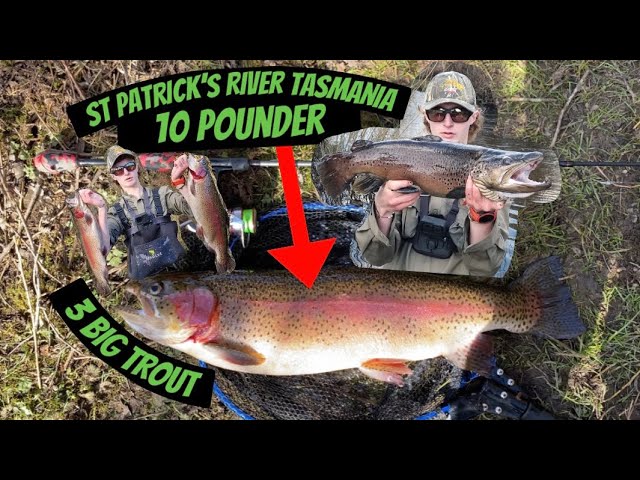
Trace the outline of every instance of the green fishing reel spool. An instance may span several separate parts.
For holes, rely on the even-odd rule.
[[[257,224],[257,213],[255,209],[245,209],[239,207],[228,210],[229,218],[229,227],[230,235],[239,238],[243,249],[248,245],[250,236],[256,232]],[[191,220],[183,222],[180,226],[181,228],[185,228],[191,232],[196,233],[196,224]]]
[[[230,234],[239,238],[242,246],[244,248],[248,245],[250,236],[256,232],[257,224],[257,213],[255,209],[244,209],[240,207],[229,210],[230,220]]]

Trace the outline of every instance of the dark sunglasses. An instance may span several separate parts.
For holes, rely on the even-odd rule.
[[[469,119],[472,114],[469,110],[457,107],[449,109],[448,109],[442,107],[426,110],[427,117],[430,121],[435,122],[441,122],[445,120],[446,114],[450,114],[452,121],[456,123],[463,123],[469,120]]]
[[[122,166],[114,168],[111,169],[111,173],[116,176],[121,176],[124,172],[125,169],[130,172],[135,170],[136,166],[135,162],[131,162]]]

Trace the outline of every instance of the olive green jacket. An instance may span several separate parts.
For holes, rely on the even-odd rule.
[[[412,241],[419,219],[419,199],[415,205],[404,209],[402,212],[394,214],[388,237],[381,232],[372,210],[355,233],[357,249],[355,253],[373,266],[386,269],[463,275],[492,276],[497,272],[505,256],[505,242],[508,237],[508,222],[509,208],[508,204],[499,211],[493,229],[485,239],[472,245],[468,244],[469,230],[468,207],[460,205],[456,219],[449,229],[450,235],[459,250],[446,259],[435,258],[421,254],[413,250]],[[430,214],[446,216],[455,200],[435,197],[431,197],[429,204]]]

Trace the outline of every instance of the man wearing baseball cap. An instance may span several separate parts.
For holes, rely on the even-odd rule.
[[[508,238],[508,211],[502,202],[493,202],[482,195],[469,176],[466,183],[465,198],[460,200],[432,197],[420,193],[402,193],[397,190],[412,186],[411,180],[389,179],[376,193],[370,214],[355,232],[357,256],[374,266],[388,269],[485,276],[494,276],[505,259],[505,243]],[[426,87],[424,104],[420,108],[424,118],[425,133],[441,137],[443,141],[466,144],[475,140],[485,120],[477,104],[475,89],[467,76],[455,71],[447,71],[435,75]]]
[[[461,73],[450,71],[438,74],[430,81],[425,92],[425,102],[421,108],[424,117],[424,123],[428,133],[440,136],[446,141],[455,141],[459,143],[469,143],[474,141],[485,121],[476,103],[476,92],[469,78]],[[462,114],[458,113],[459,118],[451,118],[454,121],[468,118],[468,130],[463,126],[457,131],[452,131],[451,125],[446,122],[439,111],[439,107],[443,107],[447,105],[460,107]],[[438,122],[430,122],[427,114],[431,110],[432,118]],[[449,112],[455,116],[457,112]],[[466,112],[471,112],[470,117]],[[466,139],[463,137],[468,134]],[[466,124],[466,121],[461,123]]]
[[[185,252],[178,239],[178,227],[176,222],[171,220],[171,214],[183,214],[191,217],[192,213],[186,200],[179,192],[166,186],[155,188],[143,185],[139,178],[139,161],[137,153],[114,144],[106,151],[106,163],[112,179],[117,182],[122,191],[122,196],[107,209],[107,205],[102,196],[89,189],[81,189],[80,193],[85,203],[95,205],[98,210],[98,222],[103,235],[103,242],[110,249],[117,241],[120,235],[125,235],[125,242],[128,252],[128,271],[130,279],[140,279],[158,272],[174,265]],[[186,156],[182,155],[175,160],[171,173],[173,187],[181,188],[184,181],[182,175],[188,166]]]

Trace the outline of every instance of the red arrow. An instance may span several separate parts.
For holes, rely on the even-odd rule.
[[[275,147],[282,179],[284,193],[292,236],[293,242],[292,246],[268,250],[270,254],[308,288],[312,287],[336,239],[334,238],[310,242],[307,228],[292,146],[285,147]]]

